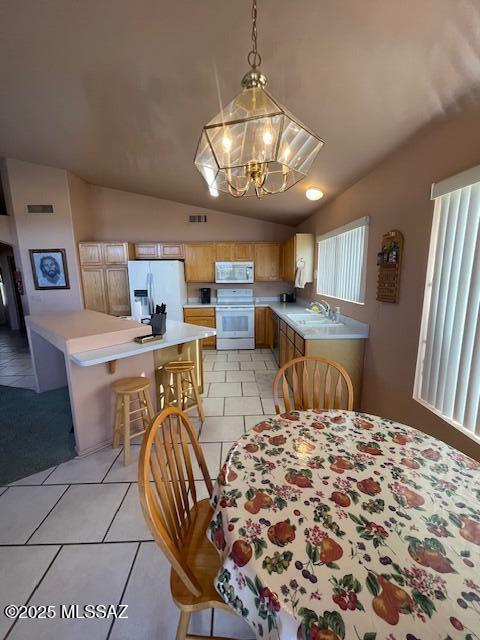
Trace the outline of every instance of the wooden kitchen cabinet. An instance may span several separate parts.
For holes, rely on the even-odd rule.
[[[132,244],[125,242],[80,242],[79,247],[79,256],[80,260],[84,302],[84,308],[117,316],[130,315],[130,299],[127,261],[134,255],[134,249]]]
[[[128,267],[109,267],[105,269],[105,282],[107,295],[108,313],[115,316],[130,315],[130,297],[129,290]]]
[[[216,243],[215,247],[216,249],[216,261],[235,261],[235,245],[232,243]]]
[[[253,243],[238,243],[233,245],[234,247],[234,260],[239,261],[254,261],[254,247]]]
[[[281,280],[281,245],[278,243],[255,243],[255,281],[270,281]]]
[[[185,245],[185,274],[187,282],[215,282],[215,276],[216,245],[212,243],[199,243],[197,244],[189,244]]]
[[[255,307],[255,347],[263,347],[267,346],[266,323],[267,317],[266,313],[268,309],[265,307]]]
[[[156,259],[159,257],[158,250],[158,243],[154,242],[149,243],[135,243],[135,257],[139,259]]]
[[[279,363],[281,367],[288,361],[287,356],[287,347],[288,339],[286,333],[280,331],[279,336]]]
[[[253,243],[228,243],[216,243],[216,261],[254,261],[254,247]]]
[[[184,245],[180,243],[159,243],[159,257],[162,259],[184,259],[185,255]]]
[[[81,267],[81,273],[83,288],[84,305],[86,309],[106,313],[108,312],[105,280],[103,267]]]
[[[287,282],[295,282],[295,259],[294,236],[293,236],[283,244],[282,249],[282,279]]]
[[[103,264],[103,257],[102,242],[83,242],[79,244],[79,254],[80,264],[83,266],[98,266]]]
[[[272,310],[269,306],[265,310],[265,342],[267,347],[273,350],[274,344],[274,330],[275,332],[274,323],[274,315]]]
[[[358,409],[360,405],[361,390],[363,373],[364,351],[364,339],[305,339],[281,319],[279,325],[279,353],[280,367],[293,358],[305,356],[319,356],[336,361],[346,369],[352,380],[354,391],[354,409]],[[290,380],[288,373],[286,378]]]
[[[186,323],[213,328],[216,328],[215,307],[193,307],[184,309],[184,320]],[[201,341],[203,347],[209,347],[216,348],[216,336],[205,338]]]
[[[314,238],[313,234],[303,233],[296,233],[288,241],[283,244],[282,251],[282,279],[289,282],[295,282],[297,263],[301,258],[305,264],[305,280],[308,283],[313,281],[314,264]]]
[[[110,242],[106,243],[103,243],[103,253],[104,263],[107,265],[128,265],[128,260],[134,257],[134,253],[132,245],[126,242]]]
[[[173,259],[183,259],[185,256],[184,244],[180,243],[145,242],[143,243],[135,243],[135,257],[138,259],[150,260]]]

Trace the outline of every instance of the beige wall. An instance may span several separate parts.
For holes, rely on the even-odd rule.
[[[13,236],[11,225],[11,217],[7,215],[0,215],[0,242],[7,244],[12,245],[14,241]]]
[[[211,287],[212,291],[212,297],[216,297],[216,290],[219,288],[253,288],[253,293],[254,297],[277,297],[282,293],[288,293],[293,291],[293,283],[273,281],[275,282],[257,282],[252,285],[245,284],[233,285],[230,287],[227,285],[218,285],[214,283],[191,283],[187,284],[187,291],[188,299],[192,301],[196,298],[200,297],[199,289],[203,287]]]
[[[95,221],[95,217],[91,199],[91,185],[75,175],[68,173],[67,177],[74,236],[76,242],[91,240],[95,238],[95,231],[94,227]]]
[[[293,232],[292,227],[219,212],[143,195],[107,188],[91,186],[91,200],[95,218],[95,240],[114,240],[118,239],[136,242],[152,240],[173,241],[267,240],[272,241],[287,239]],[[186,223],[186,217],[191,214],[208,214],[208,223]]]
[[[17,268],[22,270],[25,294],[22,298],[25,313],[39,314],[78,309],[83,307],[80,285],[76,246],[74,238],[67,175],[66,171],[11,159],[7,159],[4,166],[7,178],[7,187],[6,196],[9,213],[14,219],[17,244],[16,260]],[[39,291],[35,290],[30,262],[29,249],[52,249],[63,248],[66,252],[70,284],[70,289]],[[54,204],[55,214],[25,214],[26,204],[42,204]]]
[[[410,424],[470,453],[480,459],[480,447],[412,399],[412,394],[423,300],[425,277],[433,210],[430,194],[430,184],[480,163],[480,112],[460,115],[430,127],[417,135],[365,177],[298,227],[300,231],[323,233],[365,215],[370,216],[370,223],[365,306],[333,301],[341,306],[343,313],[370,324],[370,338],[367,342],[362,399],[362,410]],[[376,255],[380,248],[382,235],[392,229],[399,229],[405,236],[405,248],[402,269],[399,305],[376,302]],[[308,296],[315,294],[310,287],[306,291]]]

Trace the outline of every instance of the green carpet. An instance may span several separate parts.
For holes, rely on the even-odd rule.
[[[67,387],[38,394],[31,390],[0,385],[0,485],[4,485],[53,466],[75,457],[71,411]]]

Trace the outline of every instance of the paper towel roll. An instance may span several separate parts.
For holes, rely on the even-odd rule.
[[[140,300],[135,298],[132,310],[132,315],[133,319],[139,322],[141,322],[142,316],[142,305]]]

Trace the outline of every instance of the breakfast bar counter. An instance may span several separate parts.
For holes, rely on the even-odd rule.
[[[31,316],[26,317],[27,330],[37,389],[39,393],[68,385],[75,436],[76,450],[79,456],[85,455],[111,444],[114,412],[114,399],[111,384],[123,377],[144,376],[150,380],[152,398],[158,407],[159,366],[173,359],[188,359],[195,362],[198,382],[201,390],[203,376],[201,350],[201,339],[214,335],[216,330],[181,322],[167,321],[166,333],[160,340],[144,344],[134,343],[134,337],[151,335],[151,327],[132,320],[127,320],[88,310],[51,315]]]

